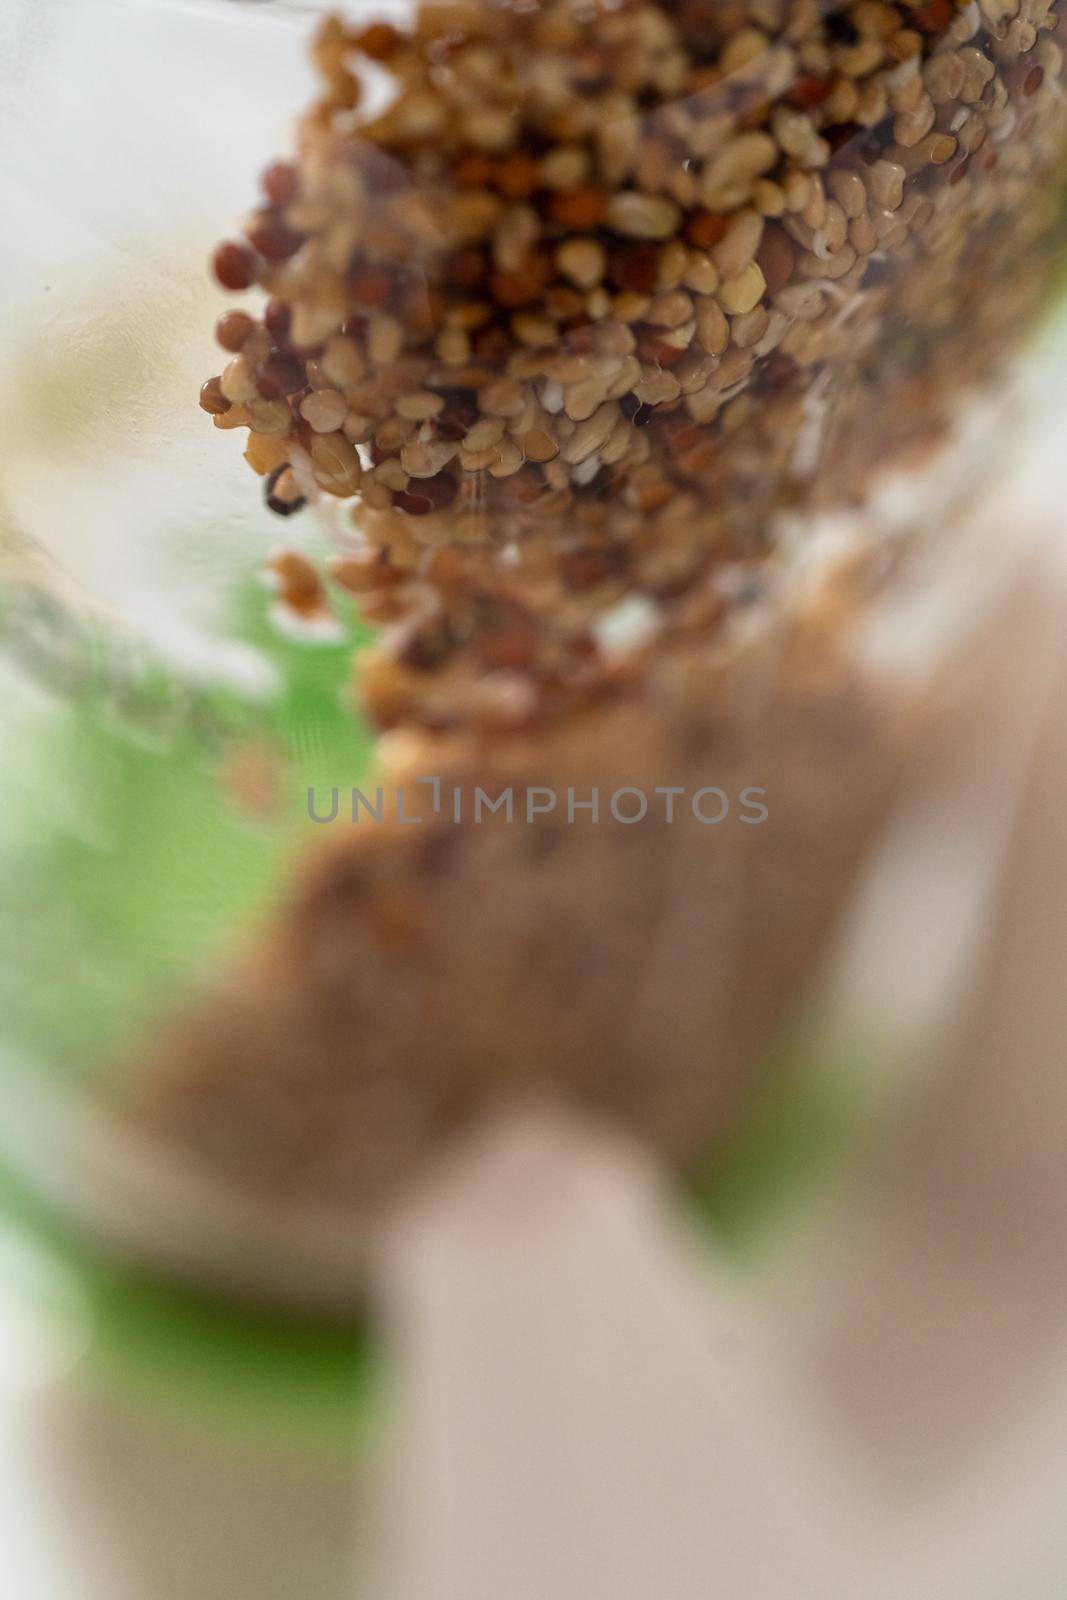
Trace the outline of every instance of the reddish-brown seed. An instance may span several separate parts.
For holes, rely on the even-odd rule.
[[[924,33],[933,34],[945,31],[953,20],[955,10],[951,0],[927,0],[911,14],[911,23]]]
[[[473,153],[460,158],[454,170],[454,178],[458,187],[469,187],[482,188],[488,185],[493,175],[493,163],[487,155]]]
[[[652,330],[646,329],[639,335],[637,343],[637,354],[642,362],[660,367],[667,368],[677,364],[686,352],[682,349],[666,343]]]
[[[250,251],[243,245],[234,241],[225,241],[218,246],[212,259],[214,275],[222,288],[235,291],[247,288],[253,283],[255,275],[254,259]]]
[[[787,285],[793,273],[795,262],[795,252],[793,244],[785,229],[775,223],[768,223],[764,229],[756,259],[766,281],[768,295],[774,295]]]
[[[254,320],[245,312],[234,310],[223,313],[216,322],[215,335],[217,343],[225,350],[231,353],[237,353],[251,334],[255,326]]]
[[[575,189],[554,194],[550,204],[550,212],[553,220],[563,227],[581,232],[595,229],[605,220],[607,209],[606,198],[601,192],[588,186],[582,186]]]
[[[354,47],[370,59],[377,61],[387,60],[396,50],[400,42],[400,35],[397,29],[387,22],[379,21],[369,25],[358,34],[354,41]]]
[[[1023,94],[1028,97],[1036,93],[1044,81],[1045,71],[1042,66],[1037,65],[1028,72],[1023,84]]]
[[[256,368],[255,379],[260,394],[266,399],[275,399],[290,395],[305,387],[306,375],[303,364],[294,356],[275,351]]]
[[[611,280],[618,288],[641,294],[651,294],[656,288],[659,270],[659,256],[655,246],[648,243],[635,243],[612,252],[608,265],[608,274]]]
[[[727,219],[723,214],[700,208],[689,213],[686,219],[684,231],[687,241],[696,248],[706,250],[712,248],[722,240],[726,233]]]
[[[444,509],[454,500],[457,490],[456,480],[443,471],[434,477],[412,480],[407,490],[397,493],[394,498],[394,505],[411,515],[420,515]]]
[[[539,161],[532,156],[516,153],[497,163],[493,176],[495,186],[503,193],[511,198],[520,199],[526,198],[538,187],[540,167]]]
[[[475,291],[483,285],[488,273],[488,265],[484,253],[475,246],[458,250],[449,265],[449,277],[455,286],[466,291]]]
[[[802,110],[814,109],[828,98],[833,86],[833,80],[813,74],[802,74],[795,80],[786,97],[795,108]]]
[[[201,408],[210,415],[224,415],[230,408],[230,403],[221,392],[220,380],[217,376],[209,379],[202,385],[199,395],[199,403]]]
[[[318,608],[322,600],[323,592],[321,581],[311,561],[299,551],[285,549],[269,559],[267,565],[278,581],[280,595],[284,602],[295,609],[306,613]],[[278,475],[288,472],[288,468],[283,467]]]
[[[296,253],[302,242],[302,237],[287,227],[280,211],[271,207],[265,207],[253,213],[246,223],[245,234],[253,248],[263,257],[270,260],[286,259]]]
[[[291,309],[286,303],[277,299],[271,299],[266,305],[263,316],[264,324],[275,346],[282,347],[287,346],[291,322]]]
[[[473,339],[473,352],[479,361],[491,367],[502,365],[510,356],[512,349],[511,341],[506,331],[499,326],[491,325],[478,330]]]
[[[299,175],[297,167],[291,163],[279,161],[271,164],[264,171],[261,177],[261,185],[265,196],[272,205],[283,206],[290,204],[296,197],[299,189]]]
[[[498,304],[511,308],[517,308],[531,303],[538,299],[551,278],[552,266],[545,256],[533,255],[518,269],[493,273],[490,283],[491,292]]]
[[[393,288],[393,276],[384,268],[371,266],[363,268],[357,272],[352,280],[352,292],[355,299],[362,305],[370,307],[380,307],[388,301]]]
[[[463,391],[450,393],[446,398],[444,408],[434,420],[434,429],[440,439],[451,442],[462,439],[478,418],[479,412],[473,395]]]

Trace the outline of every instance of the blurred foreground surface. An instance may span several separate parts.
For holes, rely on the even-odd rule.
[[[0,1351],[0,1528],[24,1600],[282,1600],[366,1594],[374,1600],[646,1600],[650,1593],[705,1600],[711,1584],[755,1600],[872,1596],[1052,1600],[1067,1590],[1067,1533],[1061,1513],[1067,1459],[1067,1082],[1062,1071],[1067,1005],[1062,976],[1067,945],[1067,683],[1063,578],[1050,556],[990,642],[982,683],[934,725],[911,812],[883,848],[829,984],[826,1006],[894,1018],[881,1047],[845,1068],[881,1079],[880,1108],[845,1167],[766,1224],[760,1247],[741,1260],[679,1217],[677,1201],[641,1153],[548,1112],[487,1130],[398,1217],[380,1278],[391,1400],[373,1440],[278,1439],[265,1430],[86,1384],[82,1355],[90,1333],[72,1287],[5,1246]]]

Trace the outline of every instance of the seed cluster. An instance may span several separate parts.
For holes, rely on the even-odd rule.
[[[532,724],[639,671],[642,651],[714,626],[730,607],[738,564],[764,569],[775,510],[858,496],[876,464],[947,426],[968,384],[992,380],[1044,299],[1058,214],[1055,176],[1067,129],[1059,0],[539,0],[423,0],[408,30],[327,19],[313,41],[324,93],[301,123],[297,160],[266,169],[263,203],[215,256],[216,278],[229,290],[259,286],[270,296],[262,317],[230,310],[216,328],[228,362],[200,399],[219,428],[248,427],[247,461],[264,477],[270,508],[286,516],[307,498],[355,503],[331,575],[387,633],[362,670],[363,694],[379,722]],[[316,589],[295,553],[286,564],[296,611]]]

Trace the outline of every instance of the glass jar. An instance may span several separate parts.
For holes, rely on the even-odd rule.
[[[949,656],[978,640],[1026,530],[990,530],[969,508],[1042,417],[1047,388],[1029,342],[1058,286],[1064,113],[1057,5],[718,5],[619,8],[432,6],[383,26],[329,24],[306,53],[312,6],[95,2],[8,7],[15,84],[0,121],[10,233],[3,514],[3,1137],[10,1165],[77,1225],[160,1269],[299,1306],[359,1303],[381,1213],[445,1141],[503,1090],[563,1091],[621,1118],[686,1167],[701,1162],[743,1104],[756,1062],[833,927],[906,766],[927,690]],[[311,95],[294,163],[273,164],[245,233],[215,254],[216,277],[248,293],[211,356],[211,323],[228,309],[205,264]],[[242,429],[267,505],[227,447]],[[319,515],[280,523],[309,499]]]

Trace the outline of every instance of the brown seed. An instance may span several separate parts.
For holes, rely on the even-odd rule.
[[[493,175],[495,186],[503,193],[514,199],[525,199],[538,187],[540,172],[540,161],[531,155],[516,153],[495,164]]]
[[[607,201],[602,192],[587,186],[580,187],[554,194],[550,203],[550,215],[560,226],[576,232],[589,232],[602,224],[607,214]]]
[[[264,310],[264,324],[276,347],[283,347],[287,344],[291,322],[291,310],[282,300],[270,299]]]
[[[397,51],[401,43],[401,35],[393,25],[380,20],[365,27],[355,38],[353,42],[354,48],[370,59],[377,61],[385,61]]]
[[[795,251],[791,240],[785,229],[770,222],[765,228],[756,257],[756,261],[766,281],[767,293],[773,296],[786,286],[792,276],[795,264]]]
[[[708,250],[720,243],[726,233],[727,219],[725,214],[698,208],[688,214],[685,224],[685,236],[689,243],[698,249]]]
[[[650,294],[654,292],[658,281],[659,254],[652,244],[633,244],[613,251],[609,258],[608,275],[618,288],[640,294]]]
[[[314,566],[308,558],[299,551],[286,550],[277,553],[268,560],[267,568],[276,578],[281,599],[296,610],[306,613],[319,607],[322,599],[322,585]]]
[[[267,400],[288,396],[301,390],[306,385],[306,375],[304,365],[297,357],[275,351],[256,367],[255,376],[256,386],[260,395]]]
[[[362,305],[370,307],[380,307],[388,301],[392,292],[394,280],[390,273],[381,267],[366,267],[357,273],[351,283],[353,298]]]
[[[297,167],[291,163],[279,161],[267,166],[261,177],[261,186],[268,201],[275,206],[286,206],[296,199],[299,186],[299,175]]]
[[[444,471],[433,477],[413,480],[408,489],[395,495],[393,504],[410,515],[421,515],[445,509],[454,500],[457,490],[456,480]]]
[[[224,349],[233,354],[239,352],[255,327],[254,319],[245,312],[234,310],[223,313],[216,322],[215,331],[216,342]]]
[[[208,414],[214,416],[224,415],[230,408],[231,402],[222,394],[219,376],[207,380],[200,389],[199,398],[200,407]]]
[[[225,241],[217,247],[212,262],[215,277],[222,288],[235,291],[247,288],[253,283],[255,275],[254,259],[250,251],[242,244],[232,241]]]
[[[249,242],[260,255],[269,260],[282,260],[294,255],[302,243],[302,236],[287,226],[280,210],[270,207],[265,207],[253,213],[246,223],[244,231]]]

